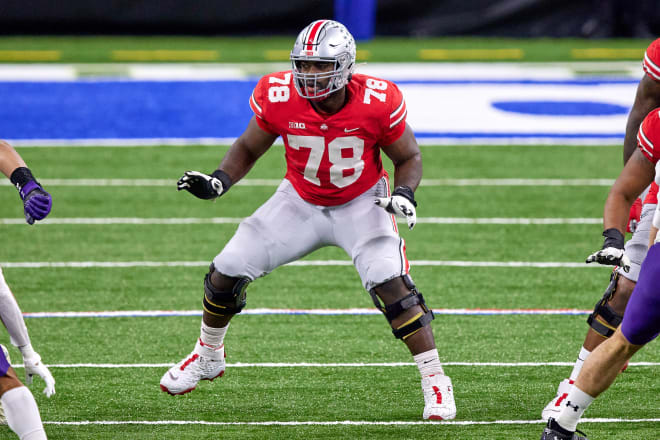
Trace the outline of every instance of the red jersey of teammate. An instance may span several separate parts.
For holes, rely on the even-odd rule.
[[[640,125],[637,137],[638,146],[645,157],[655,165],[660,159],[660,107],[651,111],[645,118]],[[654,181],[643,203],[657,203],[658,186]],[[651,48],[658,40],[650,46]]]
[[[649,190],[643,202],[645,204],[657,204],[658,202],[658,197],[659,187],[657,183],[653,182],[652,182],[650,186]]]
[[[373,186],[385,174],[380,157],[380,147],[390,145],[404,133],[407,110],[401,92],[394,83],[360,74],[354,74],[346,87],[347,102],[336,114],[322,115],[315,111],[310,101],[299,96],[294,86],[291,71],[284,71],[264,76],[256,86],[250,100],[250,105],[256,116],[256,121],[263,130],[282,137],[285,145],[287,168],[286,177],[304,200],[317,205],[332,206],[347,203]]]
[[[660,159],[660,108],[656,108],[647,114],[640,126],[637,136],[638,146],[645,157],[655,165]]]
[[[660,82],[660,39],[656,39],[655,41],[650,44],[645,53],[643,63],[643,68],[646,74],[652,79],[656,81]]]

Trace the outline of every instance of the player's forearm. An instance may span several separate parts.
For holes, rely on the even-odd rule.
[[[612,228],[616,228],[625,235],[627,223],[628,221],[630,208],[636,197],[633,197],[620,191],[615,188],[613,188],[608,197],[605,205],[603,217],[603,229],[606,230]]]
[[[18,347],[24,346],[30,343],[27,329],[20,309],[1,272],[0,273],[0,318],[7,330],[11,338],[11,342]]]
[[[416,190],[421,180],[423,171],[421,154],[417,153],[404,161],[395,163],[394,170],[394,187],[403,186],[409,187],[414,191]]]
[[[230,148],[217,168],[228,174],[234,184],[244,177],[254,165],[259,156],[254,154],[238,139]]]
[[[0,140],[0,171],[8,178],[10,177],[13,171],[17,168],[22,167],[27,167],[24,161],[11,145],[5,141]]]

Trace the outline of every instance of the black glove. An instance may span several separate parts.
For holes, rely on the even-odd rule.
[[[390,197],[378,198],[375,200],[375,204],[383,208],[388,212],[395,215],[406,219],[409,229],[412,230],[416,223],[417,218],[416,213],[416,209],[417,204],[414,199],[414,194],[411,188],[404,186],[398,186],[392,193]]]
[[[194,171],[186,171],[182,177],[177,181],[177,190],[186,190],[200,199],[213,199],[227,192],[232,184],[230,177],[223,170],[216,170],[210,175]]]
[[[631,262],[628,256],[624,252],[624,237],[622,233],[615,228],[611,228],[604,231],[602,235],[605,237],[604,243],[602,249],[593,253],[586,259],[586,263],[596,262],[600,264],[617,266],[621,266],[626,273],[629,272]]]

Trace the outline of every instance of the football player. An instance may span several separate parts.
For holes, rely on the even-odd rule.
[[[265,75],[258,83],[248,101],[254,114],[245,131],[231,146],[217,169],[209,175],[194,171],[187,171],[178,182],[178,190],[185,190],[202,199],[213,199],[225,193],[249,171],[257,159],[281,136],[284,142],[287,167],[285,178],[271,198],[240,224],[234,236],[215,258],[204,281],[203,314],[200,337],[192,353],[166,372],[160,382],[161,389],[173,395],[190,392],[201,379],[212,380],[225,372],[224,338],[231,318],[246,305],[246,289],[249,283],[282,265],[300,258],[319,248],[330,245],[340,247],[351,257],[365,288],[391,325],[393,334],[407,345],[419,368],[425,404],[423,419],[454,419],[456,411],[451,381],[441,366],[430,325],[433,314],[410,276],[404,241],[399,237],[395,216],[405,218],[410,229],[416,224],[416,203],[414,193],[422,177],[421,155],[412,130],[406,122],[406,104],[398,87],[390,81],[354,73],[356,48],[353,37],[341,23],[329,20],[316,20],[300,32],[291,51],[292,70]],[[388,177],[381,162],[381,149],[394,164],[394,190],[390,193]]]
[[[4,350],[0,350],[0,402],[9,427],[22,439],[38,440],[46,438],[36,401],[26,386],[23,385],[12,367]],[[26,383],[31,385],[34,374],[40,376],[46,384],[44,392],[48,398],[55,393],[55,381],[52,375],[32,346],[22,314],[15,299],[0,270],[0,318],[7,329],[13,344],[18,347],[22,355],[26,374]],[[52,204],[51,196],[42,188],[17,152],[6,142],[0,140],[0,170],[16,187],[22,200],[26,222],[31,225],[37,220],[41,220],[49,214]]]
[[[636,200],[629,216],[627,231],[635,232],[625,245],[625,264],[615,269],[610,278],[610,282],[602,298],[597,302],[593,313],[588,317],[587,322],[590,326],[570,376],[560,383],[555,397],[546,406],[542,412],[542,418],[546,421],[553,415],[558,413],[570,387],[577,377],[587,356],[600,344],[613,335],[623,318],[625,309],[639,275],[641,264],[647,253],[651,221],[657,202],[658,185],[654,183],[642,192],[643,206],[639,209],[640,199]],[[656,39],[647,49],[643,61],[644,75],[639,83],[634,103],[627,120],[623,155],[624,166],[636,150],[637,144],[636,137],[641,121],[653,109],[660,106],[660,39]],[[611,232],[617,240],[624,240],[615,232]],[[641,217],[637,216],[635,212],[641,213]]]
[[[566,440],[586,439],[576,434],[576,426],[581,416],[594,399],[612,384],[620,370],[641,347],[658,336],[660,332],[660,240],[656,232],[660,225],[660,209],[656,208],[652,221],[653,226],[649,239],[651,245],[641,267],[639,278],[625,311],[622,322],[611,338],[604,342],[588,357],[574,383],[569,388],[556,414],[550,417],[541,438],[543,440]],[[615,182],[607,198],[604,211],[605,244],[602,249],[590,255],[588,259],[603,264],[625,266],[623,235],[628,211],[633,201],[654,179],[656,184],[660,183],[660,107],[650,112],[643,121],[638,132],[639,149],[635,151]]]

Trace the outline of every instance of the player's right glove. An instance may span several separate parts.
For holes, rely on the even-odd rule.
[[[185,189],[192,194],[201,199],[214,199],[227,192],[232,184],[231,179],[223,170],[216,170],[210,175],[194,171],[186,171],[182,177],[177,181],[177,189],[180,191]]]
[[[627,227],[627,232],[634,233],[639,223],[641,217],[642,205],[642,199],[638,197],[632,205],[629,215],[629,219]]]
[[[378,198],[375,200],[375,204],[383,208],[388,212],[395,215],[406,219],[409,229],[412,230],[416,223],[416,209],[417,204],[414,199],[414,194],[411,188],[404,186],[398,186],[392,193],[391,197],[382,198]]]
[[[19,167],[13,171],[10,177],[11,182],[15,185],[24,204],[24,213],[27,223],[31,225],[37,220],[42,220],[50,213],[52,205],[52,199],[50,194],[46,192],[36,180],[29,169],[25,167]]]
[[[55,380],[49,370],[43,363],[39,354],[33,350],[30,344],[18,348],[22,353],[26,376],[26,385],[31,385],[35,374],[41,377],[46,384],[46,386],[43,391],[47,397],[51,397],[55,392]]]
[[[624,236],[617,228],[611,228],[604,231],[602,235],[605,237],[604,243],[602,249],[593,253],[586,259],[586,263],[596,262],[600,264],[617,266],[621,266],[625,272],[629,272],[631,263],[629,258],[624,251]]]

